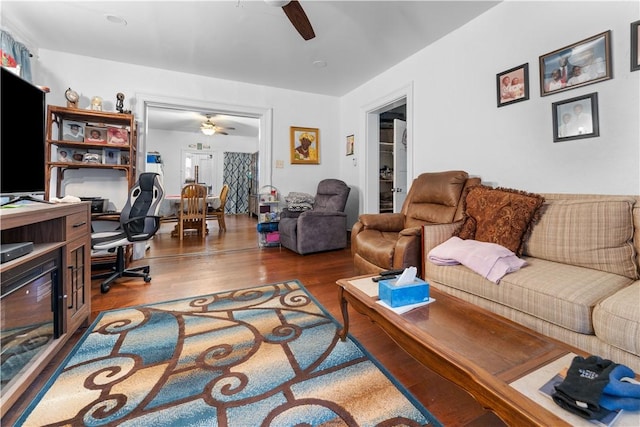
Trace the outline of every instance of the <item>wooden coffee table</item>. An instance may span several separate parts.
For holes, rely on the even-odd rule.
[[[417,360],[438,374],[453,382],[473,395],[478,402],[496,414],[508,425],[527,426],[564,426],[569,425],[560,418],[512,388],[509,383],[571,352],[581,355],[585,353],[458,298],[451,296],[431,287],[430,295],[436,301],[403,314],[397,314],[377,303],[377,284],[371,281],[371,275],[337,280],[344,326],[339,333],[341,338],[345,340],[349,326],[348,305],[378,324],[394,341]]]

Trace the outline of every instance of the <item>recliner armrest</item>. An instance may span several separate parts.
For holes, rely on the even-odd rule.
[[[286,209],[281,210],[280,215],[280,219],[287,218],[297,218],[305,211],[292,211],[285,208]]]
[[[346,217],[346,213],[337,211],[323,211],[307,210],[309,211],[302,212],[299,218],[324,217]]]
[[[363,227],[381,231],[398,232],[404,229],[404,221],[405,219],[404,214],[398,213],[383,213],[381,214],[361,214],[359,217],[359,221],[365,226]]]
[[[403,236],[420,236],[422,232],[422,227],[413,227],[409,228],[406,228],[400,231],[400,235]]]

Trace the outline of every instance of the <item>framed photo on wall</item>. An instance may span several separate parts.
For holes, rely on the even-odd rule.
[[[596,92],[589,94],[553,103],[552,105],[553,123],[553,138],[554,142],[560,142],[595,137],[599,136],[598,98]]]
[[[610,30],[541,56],[539,58],[541,96],[545,96],[550,94],[607,80],[612,78]]]
[[[291,164],[319,164],[319,129],[315,128],[295,127],[291,126],[290,131],[291,157]]]
[[[640,20],[631,23],[631,71],[636,71],[640,70],[640,45],[638,41],[640,37]]]
[[[496,77],[497,99],[497,106],[500,107],[518,102],[524,101],[529,99],[529,82],[528,63],[526,63],[497,74]]]
[[[349,156],[354,154],[354,135],[350,135],[346,137],[346,155]]]

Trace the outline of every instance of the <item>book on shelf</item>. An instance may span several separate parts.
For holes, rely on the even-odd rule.
[[[555,391],[555,386],[563,382],[566,376],[569,367],[564,367],[549,380],[540,387],[539,390],[542,394],[553,400],[552,396]],[[587,420],[596,425],[606,427],[613,426],[622,414],[623,410],[606,410],[605,408],[600,418]]]

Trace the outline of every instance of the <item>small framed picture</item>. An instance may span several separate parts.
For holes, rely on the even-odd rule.
[[[553,138],[554,142],[560,142],[595,137],[599,137],[598,99],[596,92],[586,95],[552,103],[553,125]]]
[[[291,164],[319,164],[319,129],[315,128],[294,127],[290,127],[291,157]]]
[[[129,139],[128,130],[123,128],[115,127],[107,127],[107,143],[115,145],[129,145]]]
[[[510,69],[496,75],[497,99],[497,106],[500,107],[518,102],[524,101],[529,99],[529,73],[528,68],[529,64],[526,63]]]
[[[89,143],[104,144],[107,142],[107,129],[103,127],[87,126],[85,128],[85,142]]]
[[[102,164],[102,158],[103,150],[99,149],[88,149],[86,153],[83,156],[83,163],[100,164]]]
[[[354,154],[354,135],[350,135],[346,137],[346,155],[349,156]]]
[[[57,160],[55,161],[59,162],[68,163],[73,161],[72,157],[73,151],[66,147],[58,147],[57,150]]]
[[[66,141],[70,141],[83,142],[85,134],[85,123],[81,122],[74,121],[68,120],[62,120],[62,129],[63,133],[61,138]]]
[[[108,148],[104,148],[103,151],[103,164],[107,164],[114,165],[120,164],[120,150],[118,149]]]
[[[82,163],[84,159],[84,155],[88,152],[86,149],[73,149],[72,152],[71,156],[72,158],[72,162],[77,163]]]
[[[640,70],[640,45],[638,41],[640,37],[640,20],[632,23],[631,24],[631,71],[636,71]]]
[[[129,152],[125,151],[121,151],[119,154],[120,158],[119,156],[120,159],[118,164],[123,165],[129,165],[130,163],[130,157]]]
[[[607,80],[612,78],[610,30],[581,41],[546,54],[539,57],[540,77],[540,86],[541,96],[545,96],[550,94]]]

